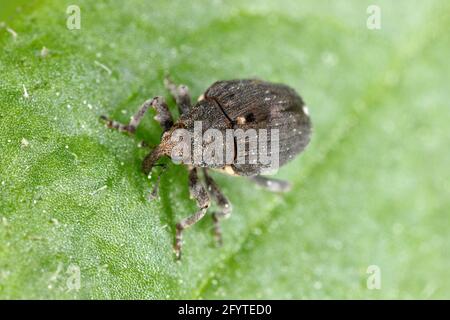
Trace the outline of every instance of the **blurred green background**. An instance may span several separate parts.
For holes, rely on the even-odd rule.
[[[449,105],[450,2],[443,0],[420,1],[137,1],[0,1],[0,298],[168,298],[358,298],[365,299],[420,298],[450,298],[449,185],[450,142]],[[153,184],[139,170],[146,151],[136,146],[141,139],[156,145],[162,130],[149,114],[133,138],[105,128],[98,118],[103,113],[125,122],[141,102],[155,95],[166,94],[161,81],[167,71],[176,82],[187,84],[195,98],[215,80],[251,77],[286,83],[298,90],[309,106],[314,125],[313,139],[307,151],[279,171],[278,177],[292,181],[294,188],[290,193],[279,196],[258,188],[245,179],[213,174],[234,207],[232,217],[223,223],[224,247],[215,249],[210,216],[185,233],[184,258],[176,264],[172,250],[176,222],[197,209],[187,192],[187,169],[172,164],[161,180],[160,199],[150,202],[145,199]],[[69,30],[66,26],[68,4],[77,4],[81,11],[81,30]],[[379,5],[381,29],[367,28],[368,5]],[[381,288],[372,290],[367,285],[369,265],[377,267]],[[172,111],[177,112],[173,101],[169,100]]]

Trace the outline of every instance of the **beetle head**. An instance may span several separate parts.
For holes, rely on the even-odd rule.
[[[160,144],[147,155],[144,159],[142,166],[144,173],[148,175],[155,164],[161,157],[168,156],[175,162],[187,163],[190,158],[184,159],[183,157],[190,156],[187,154],[174,152],[176,149],[177,140],[172,137],[176,137],[177,130],[183,127],[183,123],[177,123],[168,130],[162,136]]]

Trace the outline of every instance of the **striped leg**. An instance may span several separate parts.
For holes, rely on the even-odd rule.
[[[189,173],[189,186],[190,192],[192,197],[196,199],[199,211],[188,217],[180,221],[176,226],[176,232],[175,243],[174,248],[177,260],[181,258],[182,238],[183,231],[187,228],[195,224],[204,217],[208,208],[210,204],[210,200],[208,195],[205,189],[198,179],[197,168],[192,168]]]
[[[213,197],[220,209],[220,211],[217,211],[212,214],[214,225],[214,232],[216,241],[218,245],[222,245],[223,241],[222,240],[222,234],[220,226],[220,219],[225,219],[229,217],[232,211],[232,207],[228,199],[224,195],[221,191],[218,186],[212,178],[208,173],[206,168],[203,169],[204,172],[205,180],[208,192]]]
[[[186,114],[190,111],[191,107],[191,98],[190,96],[188,87],[185,85],[178,85],[178,86],[172,82],[168,76],[164,79],[164,84],[166,88],[171,94],[176,102],[179,109],[180,114],[182,115]]]
[[[109,118],[105,116],[101,116],[101,119],[105,121],[108,127],[116,129],[122,132],[134,133],[136,129],[149,107],[152,107],[156,110],[157,114],[155,118],[160,124],[165,131],[169,129],[173,125],[173,121],[167,105],[162,97],[157,97],[146,101],[142,104],[138,110],[132,117],[129,123],[125,125]]]

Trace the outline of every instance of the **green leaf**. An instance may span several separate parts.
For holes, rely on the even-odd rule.
[[[77,1],[81,11],[81,30],[68,30],[66,9],[72,2],[51,0],[47,1],[22,1],[21,7],[1,2],[0,59],[0,298],[352,298],[447,298],[450,290],[448,220],[450,206],[448,172],[450,138],[448,100],[450,6],[443,0],[414,3],[407,1],[378,1],[381,12],[381,30],[369,30],[366,26],[368,1],[268,1],[194,2],[148,1]],[[222,223],[225,245],[216,249],[211,232],[212,224],[209,216],[185,233],[184,258],[177,264],[172,249],[176,221],[193,213],[196,208],[188,193],[186,168],[171,164],[161,179],[160,199],[149,202],[146,198],[153,184],[141,173],[140,164],[147,151],[137,147],[140,139],[157,145],[162,130],[149,114],[133,138],[105,128],[98,118],[104,113],[124,123],[145,99],[166,93],[161,82],[165,71],[177,82],[187,84],[195,97],[217,79],[255,77],[288,84],[297,89],[309,105],[314,125],[313,141],[305,153],[281,169],[278,176],[294,183],[292,192],[279,196],[257,188],[246,179],[213,174],[233,205],[232,217]],[[366,284],[370,265],[376,265],[381,273],[381,290],[369,290]],[[75,280],[79,270],[79,289]]]

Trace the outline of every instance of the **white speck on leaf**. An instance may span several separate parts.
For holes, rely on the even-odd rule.
[[[18,35],[17,32],[15,32],[12,28],[8,27],[6,29],[12,36],[14,41],[16,40]]]
[[[21,143],[21,147],[24,148],[29,146],[29,142],[26,138],[22,138]]]
[[[77,154],[73,153],[74,152],[69,152],[74,158],[76,164],[78,165],[79,161],[80,162],[78,157]]]
[[[44,58],[49,55],[50,51],[45,46],[43,47],[42,48],[40,52],[40,56],[43,58]]]
[[[97,189],[90,193],[90,195],[94,195],[99,192],[106,189],[108,187],[105,185]]]
[[[109,68],[105,65],[104,64],[99,62],[99,61],[96,60],[94,61],[95,65],[96,65],[100,67],[105,70],[108,74],[109,75],[113,74],[112,73],[111,69]]]
[[[27,99],[30,97],[26,88],[24,84],[22,84],[23,88],[23,97]]]

